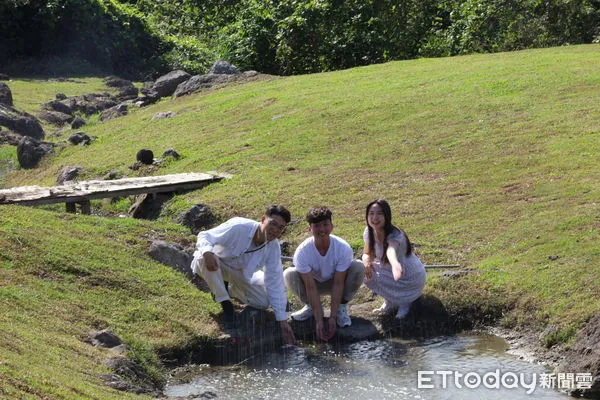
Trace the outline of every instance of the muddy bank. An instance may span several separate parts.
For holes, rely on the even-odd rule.
[[[509,352],[529,362],[543,364],[550,368],[555,376],[559,374],[578,374],[589,373],[592,377],[590,388],[585,390],[564,388],[563,391],[574,397],[600,399],[600,315],[589,322],[578,332],[574,341],[568,344],[559,344],[548,347],[543,344],[544,331],[537,330],[530,327],[509,329],[498,326],[490,327],[488,331],[492,334],[502,337],[510,344]]]

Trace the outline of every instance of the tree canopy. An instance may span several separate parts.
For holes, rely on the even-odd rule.
[[[103,69],[127,77],[146,78],[178,67],[193,73],[203,73],[217,59],[226,59],[243,70],[252,69],[266,73],[287,75],[328,71],[394,60],[488,52],[508,51],[528,48],[597,42],[600,37],[600,0],[254,0],[6,0],[0,4],[0,67],[22,59],[56,56],[80,58]]]

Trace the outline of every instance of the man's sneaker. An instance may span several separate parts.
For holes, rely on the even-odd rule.
[[[381,314],[385,315],[390,314],[393,310],[394,307],[391,304],[384,300],[384,301],[381,307],[374,309],[372,312],[376,314]]]
[[[347,312],[347,308],[346,304],[340,304],[339,308],[337,312],[337,322],[338,326],[343,327],[350,326],[351,324],[351,320]]]
[[[406,303],[408,304],[403,304],[399,306],[398,310],[395,317],[397,319],[402,319],[406,317],[409,313],[411,308],[411,303]]]
[[[314,316],[314,313],[310,305],[306,304],[302,309],[291,314],[291,318],[294,320],[299,321],[305,321]]]

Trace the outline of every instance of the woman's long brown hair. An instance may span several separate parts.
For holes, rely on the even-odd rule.
[[[388,243],[387,238],[395,229],[403,233],[405,238],[406,238],[407,244],[406,256],[408,257],[412,252],[412,245],[408,237],[404,231],[392,224],[392,217],[391,208],[388,202],[383,199],[378,199],[369,203],[366,208],[365,219],[367,223],[369,243],[368,248],[368,253],[373,260],[375,257],[375,239],[373,229],[368,223],[368,217],[370,208],[375,204],[379,205],[383,212],[385,222],[384,227],[385,239],[383,245],[383,253],[381,263],[388,263],[387,254]]]

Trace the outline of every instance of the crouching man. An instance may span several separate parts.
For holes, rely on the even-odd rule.
[[[215,301],[220,303],[223,310],[225,328],[232,328],[236,327],[236,316],[231,300],[232,296],[254,308],[265,309],[271,305],[281,329],[282,337],[285,343],[291,344],[295,343],[294,333],[288,323],[286,314],[287,296],[284,283],[279,240],[291,218],[290,212],[284,206],[274,205],[267,209],[260,222],[240,217],[235,217],[216,227],[199,233],[197,238],[196,249],[191,266],[193,272],[201,276],[207,283],[214,296]]]
[[[286,287],[300,298],[305,305],[302,309],[291,314],[292,319],[302,321],[314,317],[316,324],[316,333],[319,338],[326,341],[332,338],[336,331],[336,325],[343,327],[351,325],[351,320],[348,314],[347,304],[355,295],[362,283],[364,275],[364,265],[359,261],[354,259],[352,249],[346,241],[332,234],[333,227],[332,220],[332,213],[327,207],[320,207],[309,210],[306,218],[312,236],[303,241],[297,248],[293,258],[294,267],[286,269],[284,273]],[[324,322],[324,313],[320,299],[323,294],[331,294],[330,316]]]

